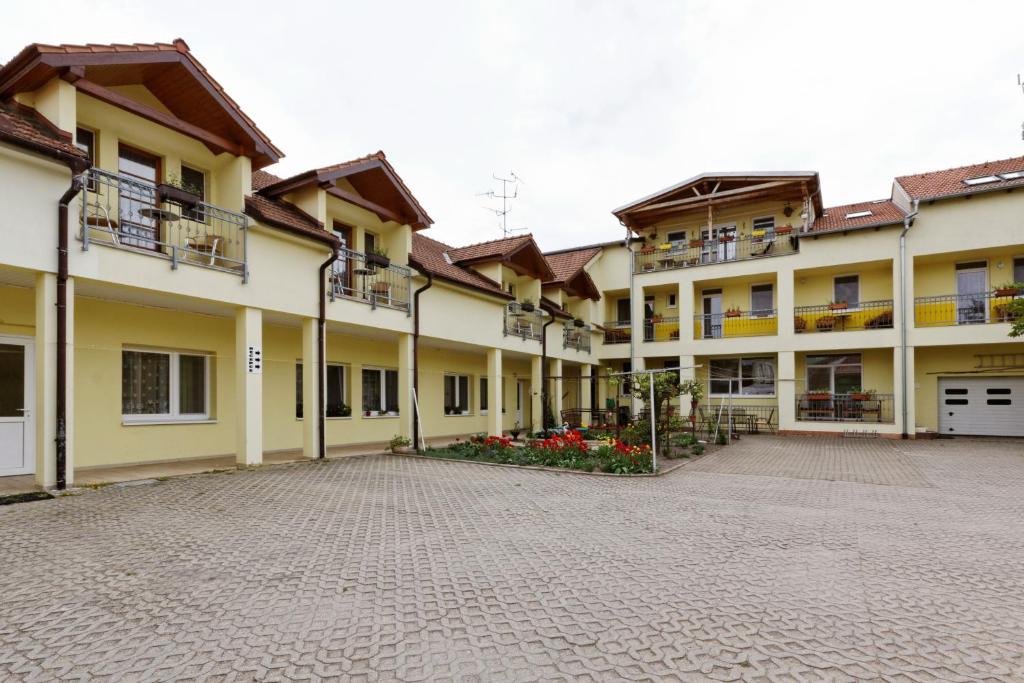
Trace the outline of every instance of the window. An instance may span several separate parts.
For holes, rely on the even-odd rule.
[[[651,296],[645,296],[644,301],[644,319],[647,320],[651,319],[655,313],[655,298],[652,294]]]
[[[620,386],[620,395],[624,396],[628,396],[632,393],[631,382],[631,374],[624,374],[618,378],[620,381],[619,388]],[[622,373],[630,373],[632,370],[631,362],[622,362]]]
[[[373,233],[366,231],[364,237],[364,253],[373,253],[377,247],[377,236]]]
[[[181,168],[181,185],[183,189],[199,196],[201,202],[206,200],[206,177],[203,172],[183,165]],[[200,206],[195,208],[187,209],[184,213],[184,217],[190,220],[205,222],[206,218],[204,211]]]
[[[444,375],[444,410],[446,415],[456,415],[469,414],[469,408],[470,402],[469,391],[470,381],[468,375]]]
[[[488,377],[480,377],[480,414],[487,414],[488,410],[488,403],[489,399],[488,392]]]
[[[728,396],[731,392],[733,396],[773,396],[776,392],[775,360],[769,357],[756,358],[712,359],[709,365],[709,395]]]
[[[766,217],[754,218],[752,222],[752,236],[755,241],[772,241],[775,237],[775,219],[772,215]]]
[[[844,219],[853,219],[871,216],[873,211],[867,210],[846,213]]]
[[[630,300],[627,298],[616,300],[616,321],[622,323],[628,323],[631,319],[631,311]]]
[[[675,247],[681,247],[686,241],[686,231],[674,231],[667,234],[666,240]]]
[[[88,154],[91,166],[96,166],[96,145],[95,147],[96,139],[95,132],[82,127],[77,127],[75,135],[75,146]]]
[[[209,363],[206,355],[180,352],[127,350],[122,350],[122,411],[123,419],[130,422],[189,420],[205,420],[209,418]]]
[[[755,316],[764,317],[773,315],[774,306],[773,289],[773,284],[761,284],[751,286],[751,315]]]
[[[859,275],[850,275],[848,276],[839,276],[834,279],[834,290],[833,301],[838,303],[843,302],[847,303],[850,308],[858,307],[860,302],[859,289]]]
[[[325,414],[327,418],[349,417],[352,410],[345,400],[347,387],[346,378],[347,371],[345,366],[336,364],[328,364],[326,371],[326,406]],[[296,417],[300,419],[303,417],[303,382],[302,363],[296,363]]]
[[[860,354],[840,354],[836,355],[822,355],[808,356],[806,362],[806,391],[811,392],[825,392],[837,394],[845,394],[862,388],[862,363]]]
[[[667,302],[666,307],[673,309],[677,307],[677,295],[673,293],[667,294]]]
[[[363,368],[362,373],[362,406],[365,416],[387,415],[392,416],[399,414],[398,399],[398,370],[371,368]]]
[[[1024,282],[1024,257],[1019,257],[1013,259],[1013,278],[1014,282]]]
[[[507,412],[506,406],[507,402],[506,380],[504,376],[501,378],[502,410],[503,414]]]

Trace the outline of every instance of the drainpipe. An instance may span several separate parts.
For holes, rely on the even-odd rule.
[[[546,331],[548,326],[554,323],[556,319],[554,312],[549,310],[548,313],[552,316],[550,320],[542,325],[542,384],[541,388],[542,398],[542,428],[547,430],[555,425],[547,426],[547,411],[549,396],[548,382],[545,378],[547,374]]]
[[[901,341],[901,368],[902,394],[901,398],[902,424],[902,439],[909,439],[907,424],[908,416],[908,389],[907,366],[907,313],[906,290],[906,235],[913,224],[914,218],[918,215],[919,200],[914,200],[914,210],[904,218],[904,226],[899,238],[900,281],[901,323],[900,329]]]
[[[433,275],[429,271],[423,270],[427,280],[426,284],[416,290],[413,296],[413,322],[414,326],[413,339],[413,389],[416,400],[416,406],[418,409],[419,399],[419,384],[418,345],[420,334],[420,310],[419,301],[420,295],[431,287],[433,283]],[[419,449],[419,421],[415,413],[412,417],[413,421],[412,430],[412,444],[413,448]]]
[[[58,208],[58,266],[56,287],[57,329],[56,358],[56,464],[56,488],[63,491],[66,487],[66,426],[67,382],[67,283],[69,275],[68,260],[68,208],[70,203],[82,188],[83,180],[82,175],[74,175],[71,186],[60,198]],[[86,169],[72,167],[73,172],[81,172]]]
[[[326,456],[325,431],[325,358],[326,318],[326,303],[327,293],[324,283],[326,270],[339,258],[339,246],[333,245],[331,257],[320,265],[318,276],[319,309],[318,314],[317,383],[318,409],[318,452],[317,459],[323,460]]]

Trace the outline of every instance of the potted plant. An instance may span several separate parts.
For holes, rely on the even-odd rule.
[[[767,229],[754,229],[751,233],[752,237],[759,238],[764,237],[767,233]]]
[[[658,249],[664,251],[671,250],[673,244],[666,242],[658,245]]]
[[[740,309],[736,307],[730,308],[725,311],[725,317],[730,318],[734,318],[739,317],[743,314]]]
[[[699,239],[693,239],[688,242],[690,248],[699,248],[703,246],[703,241]]]
[[[857,401],[865,401],[870,399],[870,394],[858,387],[855,387],[850,389],[847,393],[848,397],[852,400]]]
[[[188,209],[194,209],[202,200],[202,188],[197,187],[182,180],[180,176],[174,173],[170,173],[164,182],[157,185],[158,202],[173,202],[179,204]]]
[[[784,226],[779,226],[775,228],[775,233],[778,235],[784,235],[792,233],[793,229],[792,224],[788,224]]]
[[[724,234],[719,237],[720,242],[725,243],[734,241],[735,236],[731,234]]]
[[[511,429],[509,429],[509,434],[513,440],[518,440],[522,430],[520,423],[516,421]]]
[[[535,312],[535,305],[532,299],[528,298],[524,298],[520,304],[520,309],[525,312]]]
[[[411,447],[411,443],[410,439],[396,434],[390,441],[389,446],[392,453],[399,454],[403,454],[416,453],[415,449]]]
[[[805,395],[806,400],[811,401],[826,401],[831,400],[832,396],[830,392],[816,391],[818,392],[810,392]]]
[[[585,327],[585,323],[582,319],[578,318],[577,318],[573,320],[573,325],[578,328],[582,328]]]
[[[831,301],[828,305],[828,310],[844,310],[848,308],[848,303],[845,301]]]
[[[831,331],[834,327],[836,322],[836,318],[832,316],[824,316],[817,319],[815,323],[816,328],[820,331]]]
[[[796,316],[794,319],[794,323],[795,331],[798,333],[805,331],[807,326],[807,322],[804,318],[800,316]]]
[[[1016,296],[1024,289],[1024,283],[1014,282],[1009,282],[1001,285],[994,290],[994,294],[999,297]]]
[[[643,246],[645,247],[641,248],[640,253],[643,254],[647,255],[652,254],[656,251],[654,246]]]
[[[383,268],[388,268],[390,265],[390,260],[388,256],[387,250],[381,247],[375,247],[372,251],[365,254],[366,262],[369,265],[377,266]]]

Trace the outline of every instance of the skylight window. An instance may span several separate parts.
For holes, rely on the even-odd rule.
[[[970,178],[963,180],[963,183],[970,186],[997,182],[1001,180],[1000,176],[992,175],[985,176]]]
[[[864,210],[862,211],[852,212],[845,215],[845,219],[852,219],[870,216],[873,214],[870,210]]]
[[[1024,178],[1024,170],[1019,170],[1011,172],[1004,173],[1000,173],[999,178],[1006,180],[1012,180]]]

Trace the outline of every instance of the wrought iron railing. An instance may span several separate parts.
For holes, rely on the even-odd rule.
[[[516,336],[524,339],[531,339],[539,341],[543,338],[544,313],[540,309],[528,304],[526,309],[519,302],[511,302],[506,305],[504,323],[504,335],[509,336]],[[530,307],[534,310],[526,310]]]
[[[607,321],[603,322],[604,334],[603,344],[614,344],[629,343],[631,339],[631,322],[628,320],[618,320],[614,321]]]
[[[573,323],[566,323],[563,329],[563,348],[570,348],[585,352],[591,351],[591,329],[589,325],[578,326]]]
[[[777,335],[777,313],[773,308],[763,310],[747,311],[733,310],[720,313],[694,315],[694,339],[706,339],[773,335]]]
[[[187,192],[91,167],[87,172],[81,197],[80,236],[84,250],[97,243],[170,260],[172,269],[182,263],[238,274],[247,282],[247,216],[198,200],[193,201]]]
[[[799,252],[799,238],[795,232],[782,234],[777,231],[759,236],[722,237],[706,240],[696,240],[686,243],[667,243],[652,247],[648,246],[637,252],[634,257],[635,272],[650,272],[733,261],[753,259],[794,254]]]
[[[644,338],[644,342],[661,341],[674,341],[679,339],[680,329],[679,318],[675,317],[653,316],[655,317],[645,319],[643,328]]]
[[[876,301],[865,301],[852,305],[844,303],[794,307],[794,329],[796,333],[806,333],[879,329],[891,329],[893,325],[893,300],[878,300]]]
[[[858,392],[839,394],[807,392],[796,397],[796,420],[801,421],[857,422],[866,423],[894,423],[893,403],[895,397],[891,394],[879,394],[871,391],[862,393]]]
[[[1014,300],[1023,297],[1024,293],[1016,290],[998,290],[991,292],[921,297],[915,298],[915,326],[920,327],[945,326],[1012,322],[1021,316],[1010,305]]]
[[[357,300],[368,303],[373,308],[382,307],[400,310],[410,313],[411,270],[405,266],[383,262],[381,257],[341,248],[331,271],[331,290],[332,300],[337,297]]]

